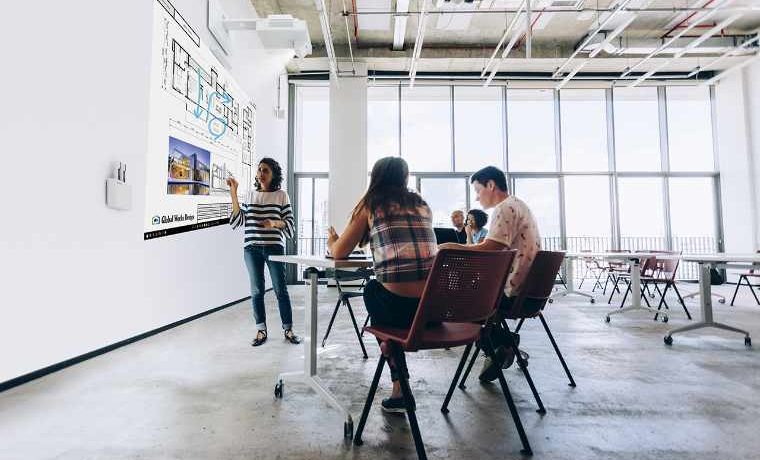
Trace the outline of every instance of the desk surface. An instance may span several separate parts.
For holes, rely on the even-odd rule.
[[[706,254],[684,254],[681,259],[688,262],[707,262],[722,263],[720,262],[729,263],[760,263],[760,254],[754,253],[747,253],[743,254],[737,253],[710,253]]]
[[[364,268],[373,266],[373,261],[370,259],[334,259],[321,256],[288,255],[276,256],[270,256],[270,260],[280,262],[304,265],[308,267],[323,268]]]
[[[754,253],[747,253],[743,254],[733,253],[716,253],[694,254],[678,254],[658,253],[636,252],[626,252],[622,253],[614,252],[567,252],[566,258],[576,259],[591,258],[596,258],[620,260],[627,260],[654,257],[658,259],[680,259],[687,262],[739,263],[760,263],[760,254]]]

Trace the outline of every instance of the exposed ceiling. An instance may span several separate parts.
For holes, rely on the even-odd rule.
[[[504,43],[514,36],[515,46],[499,66],[500,72],[512,73],[555,72],[590,34],[596,31],[614,8],[624,6],[589,43],[601,43],[606,35],[620,26],[620,33],[582,69],[578,77],[589,74],[622,72],[695,21],[700,22],[664,51],[637,68],[637,75],[659,67],[655,78],[668,72],[688,72],[711,61],[755,36],[760,28],[760,0],[531,0],[531,59],[526,59],[526,16],[522,14]],[[349,43],[355,61],[366,63],[370,72],[409,72],[424,0],[325,0],[335,56],[341,70],[351,69]],[[417,72],[482,72],[523,0],[486,0],[456,3],[442,0],[426,0],[427,15]],[[314,52],[308,58],[290,61],[289,70],[295,72],[328,70],[328,62],[318,11],[314,0],[251,0],[259,16],[274,14],[288,14],[307,21]],[[758,49],[756,43],[721,61],[709,70],[724,69],[741,62]],[[674,54],[711,29],[715,34],[677,59],[672,59]],[[577,57],[583,60],[593,48],[587,47]],[[574,61],[564,69],[565,75],[576,67]],[[566,11],[541,11],[563,7]],[[726,25],[716,30],[715,25]]]

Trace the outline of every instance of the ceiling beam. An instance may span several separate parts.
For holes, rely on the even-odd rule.
[[[726,69],[710,79],[703,82],[702,85],[711,85],[722,79],[743,68],[751,64],[756,61],[760,58],[760,51],[744,61]]]
[[[694,76],[698,73],[704,71],[709,70],[715,66],[720,62],[726,59],[737,55],[744,51],[748,50],[750,46],[759,42],[760,42],[760,32],[755,37],[746,41],[736,48],[728,51],[719,57],[713,60],[707,64],[703,66],[699,66],[694,69],[688,76],[689,78]]]
[[[337,81],[338,75],[338,68],[330,28],[330,24],[325,5],[324,0],[314,0],[314,2],[318,12],[323,38],[328,59],[330,73]]]
[[[504,32],[497,45],[481,73],[481,79],[488,72],[489,68],[494,61],[497,54],[499,50],[519,19],[522,12],[525,6],[526,0],[523,0],[521,3],[517,13],[510,22]]]
[[[425,14],[426,4],[426,0],[420,0],[422,7],[421,6],[422,13],[418,19],[418,28],[411,60],[409,76],[410,78],[410,87],[413,87],[416,75],[417,66],[421,53],[422,46],[424,38],[424,33],[427,20],[427,15]]]
[[[498,72],[499,68],[510,52],[514,47],[518,39],[521,37],[526,26],[525,24],[519,27],[514,31],[512,36],[509,42],[502,52],[501,56],[499,60],[495,65],[486,81],[484,83],[483,87],[488,87],[495,76]]]
[[[404,49],[404,44],[408,15],[406,14],[409,10],[409,0],[396,0],[396,12],[401,14],[394,15],[394,23],[393,42],[392,49],[398,51]]]

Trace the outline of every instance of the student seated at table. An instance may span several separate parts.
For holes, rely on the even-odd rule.
[[[327,246],[334,258],[344,258],[358,245],[363,245],[369,242],[374,262],[375,279],[368,282],[363,291],[364,301],[373,326],[385,326],[407,328],[411,326],[430,270],[437,251],[436,240],[432,224],[432,212],[420,195],[408,189],[408,167],[406,161],[397,157],[386,157],[377,161],[372,170],[369,187],[354,209],[349,222],[342,235],[338,235],[333,227],[329,227]],[[405,412],[404,405],[397,374],[392,370],[393,389],[391,396],[382,401],[383,410],[389,412]]]
[[[486,238],[488,231],[485,227],[488,221],[488,216],[484,211],[477,209],[471,209],[467,215],[467,223],[465,229],[467,236],[467,244],[478,244]]]
[[[467,236],[465,226],[465,216],[463,210],[454,210],[451,215],[451,221],[454,228],[455,233],[457,237],[457,242],[464,244],[467,240]]]
[[[541,246],[540,238],[535,218],[526,203],[509,193],[504,172],[495,167],[489,166],[473,174],[471,180],[477,196],[477,201],[486,209],[495,208],[486,238],[478,244],[465,246],[452,243],[441,244],[440,249],[447,248],[489,250],[514,249],[517,251],[514,263],[506,282],[505,295],[502,299],[497,315],[508,312],[518,295],[534,259]],[[509,367],[515,358],[511,343],[519,344],[519,335],[501,329],[501,316],[492,319],[496,325],[491,339],[496,346],[496,363],[487,358],[479,379],[486,381],[492,381],[498,378],[498,367]],[[523,308],[531,308],[531,305],[524,305]]]

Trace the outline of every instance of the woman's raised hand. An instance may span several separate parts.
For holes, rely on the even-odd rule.
[[[226,179],[226,183],[230,188],[231,195],[232,194],[237,194],[237,191],[239,183],[238,182],[234,177],[231,176]]]

